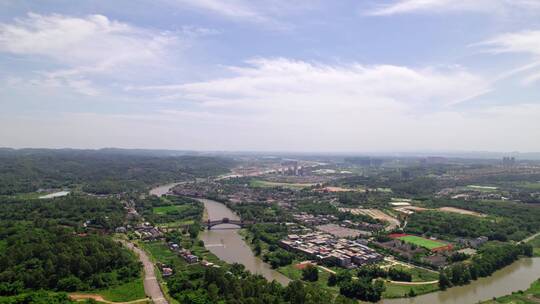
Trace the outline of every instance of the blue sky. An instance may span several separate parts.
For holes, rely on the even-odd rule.
[[[90,148],[108,147],[216,150],[263,150],[376,152],[429,150],[540,151],[540,38],[540,0],[390,0],[386,1],[218,0],[15,1],[0,0],[0,145],[15,147],[67,147]]]

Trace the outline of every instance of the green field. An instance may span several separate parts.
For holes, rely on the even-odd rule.
[[[92,290],[91,291],[77,292],[79,294],[97,294],[102,296],[105,300],[113,302],[127,302],[137,300],[145,299],[146,295],[144,291],[143,281],[142,277],[133,281],[129,282],[106,289]]]
[[[250,181],[250,185],[251,187],[260,188],[269,188],[280,187],[292,189],[301,189],[313,186],[315,184],[301,183],[291,183],[273,182],[255,179]]]
[[[153,213],[158,214],[167,214],[167,213],[176,211],[181,212],[190,208],[192,206],[188,205],[169,205],[171,206],[166,206],[154,207],[152,210]]]
[[[423,247],[430,250],[436,248],[444,246],[448,245],[447,244],[442,242],[431,240],[424,238],[410,235],[408,236],[399,237],[399,239],[411,244],[414,244],[418,246]]]
[[[123,302],[146,298],[144,290],[142,277],[134,281],[117,286],[112,288],[97,292],[103,296],[105,300],[108,300],[114,302]]]

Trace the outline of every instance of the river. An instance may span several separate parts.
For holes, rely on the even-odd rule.
[[[531,283],[540,277],[540,258],[523,258],[496,272],[491,277],[481,278],[468,285],[451,288],[445,291],[436,292],[409,299],[391,299],[380,301],[385,304],[470,304],[509,294],[514,291],[523,290],[527,289]]]
[[[531,283],[540,277],[540,258],[523,258],[496,272],[491,277],[481,278],[468,285],[451,288],[445,291],[431,293],[413,298],[387,299],[381,301],[382,304],[471,304],[509,294],[514,291],[527,289]],[[229,263],[240,263],[253,273],[258,273],[270,280],[275,280],[285,285],[291,280],[273,269],[253,254],[250,248],[239,234],[237,229],[216,229],[212,230],[206,230],[199,235],[205,243],[206,248],[223,260]],[[217,220],[225,217],[236,220],[240,218],[222,203],[206,199],[199,199],[204,205],[210,220]],[[233,228],[228,224],[222,224],[213,228]],[[172,187],[170,183],[168,190],[161,189],[162,195]],[[151,193],[156,194],[156,188]]]
[[[222,224],[213,227],[211,230],[206,230],[200,234],[200,238],[204,241],[205,247],[222,260],[231,263],[239,263],[244,265],[246,269],[254,273],[260,274],[269,280],[275,280],[285,285],[290,281],[287,277],[272,269],[269,264],[265,263],[259,258],[254,255],[251,249],[245,242],[242,237],[238,234],[238,229],[234,229],[236,226],[229,224]],[[206,199],[198,199],[204,204],[209,220],[218,220],[224,218],[228,218],[232,220],[238,220],[239,218],[234,212],[221,203]]]
[[[155,195],[159,197],[160,197],[168,193],[170,189],[177,185],[181,183],[182,182],[174,182],[176,183],[172,183],[161,185],[151,189],[149,192],[150,195]]]

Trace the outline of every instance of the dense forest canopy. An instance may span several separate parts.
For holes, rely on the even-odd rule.
[[[0,296],[15,295],[28,290],[36,290],[43,289],[63,291],[72,291],[106,287],[139,277],[141,267],[135,256],[117,243],[106,237],[91,234],[87,235],[74,234],[74,230],[49,223],[39,225],[18,223],[0,226],[0,241],[4,244],[0,248]]]
[[[38,222],[46,220],[50,220],[62,225],[66,225],[79,228],[84,224],[95,227],[110,229],[120,226],[123,221],[124,213],[123,205],[117,200],[113,199],[102,199],[80,195],[67,195],[69,196],[46,200],[35,199],[33,200],[25,200],[9,198],[0,198],[0,204],[3,206],[0,209],[0,221],[27,221]]]
[[[124,153],[120,150],[54,150],[26,149],[20,150],[0,149],[0,194],[9,195],[17,193],[33,192],[41,188],[53,188],[72,187],[76,185],[82,185],[84,191],[100,194],[116,193],[134,190],[139,190],[157,183],[171,181],[185,180],[197,177],[205,177],[225,173],[233,164],[232,160],[224,158],[186,155],[182,156],[154,156],[150,154]]]

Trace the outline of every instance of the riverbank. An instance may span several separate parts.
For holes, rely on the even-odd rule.
[[[529,288],[523,291],[516,291],[509,295],[504,296],[493,299],[481,303],[484,304],[536,304],[540,303],[540,279],[531,284]]]

